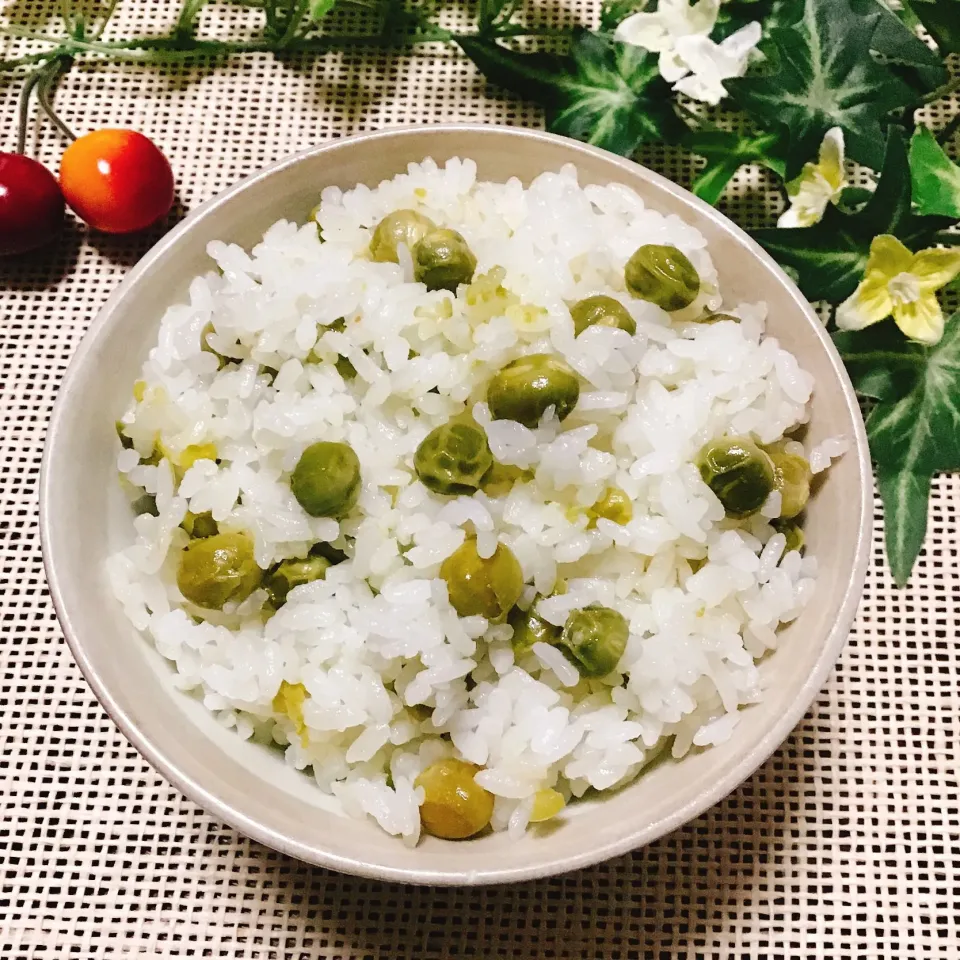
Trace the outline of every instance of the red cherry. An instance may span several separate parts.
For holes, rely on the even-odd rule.
[[[18,254],[33,250],[52,241],[62,228],[65,207],[64,199],[56,178],[42,164],[22,154],[0,153],[0,255]]]

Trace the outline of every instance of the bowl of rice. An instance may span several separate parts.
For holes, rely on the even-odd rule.
[[[856,610],[869,554],[872,490],[867,444],[854,392],[820,320],[772,259],[725,217],[659,175],[598,149],[537,131],[454,125],[379,132],[327,143],[261,171],[197,209],[138,264],[106,304],[71,363],[50,424],[41,480],[41,532],[49,585],[67,641],[92,689],[128,739],[163,776],[212,814],[270,847],[336,870],[400,882],[481,885],[552,875],[629,851],[692,819],[730,792],[778,747],[811,704],[839,653]]]

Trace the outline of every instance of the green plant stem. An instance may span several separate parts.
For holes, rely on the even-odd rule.
[[[279,46],[286,49],[293,42],[297,35],[297,32],[309,7],[309,0],[299,0],[296,6],[291,13],[284,32],[279,41]]]
[[[18,103],[18,112],[19,120],[16,152],[21,154],[25,152],[29,112],[29,101],[33,90],[42,78],[44,68],[40,67],[28,76],[23,85]]]
[[[59,13],[64,22],[65,27],[68,32],[72,34],[75,32],[76,22],[73,16],[70,0],[59,0],[57,7]]]
[[[37,63],[48,60],[51,55],[49,51],[45,51],[37,53],[27,54],[20,57],[4,60],[0,60],[0,72],[5,72],[12,71],[21,67]]]
[[[522,38],[526,37],[549,38],[570,38],[573,33],[572,28],[543,28],[529,27],[522,25],[505,25],[496,28],[493,34],[496,38]],[[451,35],[454,40],[457,35]]]
[[[174,34],[192,34],[195,27],[195,22],[197,17],[202,9],[206,4],[207,0],[184,0],[179,16],[174,29]]]
[[[960,74],[945,84],[926,95],[915,103],[909,109],[914,110],[949,96],[960,89]]]
[[[942,244],[946,246],[956,246],[960,245],[960,233],[953,233],[946,231],[941,231],[934,234],[931,239],[933,243]]]
[[[76,140],[76,136],[57,114],[51,102],[51,93],[59,77],[69,69],[73,62],[73,58],[68,55],[60,55],[52,63],[52,68],[48,67],[44,68],[44,76],[38,87],[38,99],[40,106],[52,124],[71,141]]]
[[[120,41],[101,41],[58,38],[18,28],[0,28],[0,33],[57,45],[56,49],[36,56],[37,60],[82,53],[100,54],[107,57],[140,61],[174,61],[207,56],[222,56],[245,53],[323,53],[343,47],[408,47],[427,43],[455,41],[460,36],[437,26],[413,33],[386,36],[374,34],[354,35],[331,35],[295,38],[287,43],[266,40],[238,41],[205,40],[186,35],[146,36]],[[544,38],[570,36],[570,30],[550,28],[530,28],[517,26],[510,28],[497,36]]]
[[[103,15],[103,17],[99,25],[92,35],[92,39],[99,40],[102,36],[107,26],[112,18],[118,4],[119,0],[111,0]]]

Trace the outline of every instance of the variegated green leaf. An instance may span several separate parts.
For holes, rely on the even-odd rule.
[[[908,0],[908,7],[924,25],[943,53],[960,52],[960,0]]]
[[[910,143],[909,162],[912,184],[914,206],[919,213],[941,215],[960,220],[960,168],[949,158],[928,127],[918,127]]]
[[[929,493],[932,475],[926,472],[878,465],[876,469],[877,483],[884,509],[884,523],[886,551],[890,569],[896,583],[902,587],[908,582],[916,559],[922,547],[926,534],[929,503]]]
[[[460,37],[456,41],[488,79],[517,93],[537,100],[546,106],[548,126],[552,130],[629,157],[643,141],[677,140],[684,128],[673,109],[669,88],[659,75],[656,56],[638,47],[614,42],[610,37],[579,30],[567,56],[539,53],[524,54],[507,48],[490,39],[478,37]]]
[[[683,139],[683,146],[708,160],[706,168],[693,183],[692,192],[713,205],[718,201],[729,181],[743,165],[755,163],[772,170],[782,177],[785,171],[784,145],[779,134],[768,132],[750,135],[719,130],[694,130]]]
[[[946,322],[943,339],[935,346],[927,347],[897,335],[889,322],[857,333],[837,333],[834,339],[859,392],[879,398],[866,423],[872,456],[876,464],[879,487],[884,506],[888,560],[897,583],[906,583],[925,534],[930,479],[936,472],[960,469],[960,312]]]
[[[839,125],[844,131],[851,157],[876,169],[882,161],[883,127],[887,113],[906,106],[916,97],[911,89],[871,55],[872,40],[881,18],[879,10],[862,11],[853,9],[852,0],[802,0],[802,14],[797,22],[773,31],[770,38],[776,53],[777,72],[771,75],[763,73],[725,82],[727,87],[737,101],[760,122],[777,129],[786,128],[791,149],[786,175],[794,176],[805,162],[815,155],[826,131]]]

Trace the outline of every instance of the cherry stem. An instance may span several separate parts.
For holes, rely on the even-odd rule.
[[[31,73],[24,82],[18,104],[19,123],[16,152],[20,154],[25,154],[27,132],[29,117],[29,101],[35,87],[41,79],[46,68],[45,64]]]
[[[56,83],[62,74],[68,71],[73,62],[73,58],[67,55],[61,55],[52,60],[52,70],[49,66],[44,69],[45,74],[38,90],[38,99],[41,107],[53,125],[65,136],[72,141],[77,140],[76,136],[57,114],[51,103],[51,94]]]

